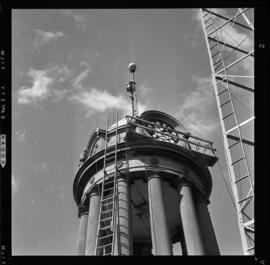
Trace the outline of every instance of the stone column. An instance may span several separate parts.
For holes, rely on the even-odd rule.
[[[88,255],[95,255],[95,250],[97,234],[98,225],[100,208],[100,195],[96,186],[91,192],[89,198],[89,208],[88,225],[86,241],[86,247],[85,254]]]
[[[199,199],[197,203],[197,208],[198,216],[200,221],[201,229],[203,237],[205,248],[206,246],[207,255],[220,255],[220,253],[217,241],[214,230],[209,212],[207,207],[208,201],[203,199]]]
[[[157,173],[150,173],[148,177],[148,184],[149,206],[150,213],[151,233],[152,243],[154,255],[173,255],[171,242],[169,230],[166,215],[162,190],[162,181],[160,177]]]
[[[178,188],[178,191],[180,195],[180,213],[182,221],[183,232],[184,234],[185,242],[187,253],[187,255],[206,255],[203,242],[203,238],[200,229],[200,225],[195,205],[191,188],[191,184],[185,183],[181,183]]]
[[[79,213],[80,221],[78,234],[77,241],[77,245],[76,243],[77,249],[77,255],[85,255],[85,248],[87,229],[88,212],[88,208],[87,205],[80,205],[79,208]]]
[[[125,175],[118,176],[116,186],[117,184],[118,199],[116,202],[116,206],[118,210],[116,213],[116,223],[115,240],[114,255],[123,255],[127,256],[132,255],[133,251],[132,250],[131,220],[130,205],[129,200],[130,200],[128,184],[127,184]]]

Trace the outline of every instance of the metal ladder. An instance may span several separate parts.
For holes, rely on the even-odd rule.
[[[238,60],[226,66],[222,51],[225,46],[229,47],[246,54],[240,59],[243,59],[248,56],[253,56],[253,52],[245,52],[237,47],[233,47],[223,42],[219,37],[217,33],[222,26],[216,26],[213,17],[214,16],[211,10],[205,9],[201,9],[201,13],[205,37],[209,55],[213,78],[214,87],[222,129],[224,141],[226,158],[229,171],[231,185],[234,196],[238,217],[238,221],[244,254],[248,255],[254,248],[254,239],[250,235],[250,233],[254,234],[254,217],[245,211],[246,208],[251,201],[254,200],[254,185],[248,164],[246,152],[244,148],[244,144],[254,145],[254,144],[243,139],[240,127],[246,124],[254,119],[254,116],[240,123],[238,121],[235,108],[233,103],[230,85],[237,85],[236,83],[230,80],[227,70],[241,60]],[[246,173],[237,177],[235,173],[237,166],[240,166],[240,162]],[[241,186],[244,182],[248,184],[248,190],[244,196],[241,196]],[[233,157],[231,152],[233,148],[237,148],[239,157]],[[242,14],[245,11],[239,10],[235,17]],[[222,89],[217,88],[224,82],[225,86],[222,85]],[[229,113],[224,112],[226,108],[229,108]],[[247,88],[238,84],[240,88],[248,89]],[[229,134],[233,132],[238,135],[237,136]],[[248,221],[244,221],[244,217],[249,219]],[[235,141],[230,143],[229,144],[229,139]],[[230,21],[229,19],[224,25]],[[222,102],[222,97],[225,98]]]
[[[98,228],[97,232],[96,241],[95,255],[110,256],[114,254],[115,242],[117,234],[117,219],[118,215],[117,202],[117,187],[116,183],[117,175],[117,159],[118,137],[118,118],[116,112],[116,119],[115,148],[114,152],[108,153],[108,131],[109,117],[108,117],[106,125],[105,140],[104,157],[103,174],[103,178],[101,186],[101,198],[99,216]],[[106,170],[107,164],[114,157],[115,168],[114,174],[107,174]]]

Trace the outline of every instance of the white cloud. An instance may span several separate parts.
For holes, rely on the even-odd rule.
[[[121,110],[126,113],[126,112],[130,112],[131,107],[131,103],[125,98],[122,95],[116,96],[113,95],[109,92],[105,90],[99,90],[95,88],[91,88],[89,91],[84,91],[70,97],[69,100],[80,103],[81,104],[87,109],[87,116],[88,116],[96,112],[103,112],[109,109],[117,109]]]
[[[69,91],[68,89],[60,89],[62,90],[57,89],[53,89],[52,92],[54,96],[53,97],[52,101],[54,102],[58,102],[64,99],[64,98]]]
[[[53,83],[53,78],[48,77],[45,70],[37,70],[31,69],[28,73],[27,75],[32,79],[32,85],[33,86],[29,87],[24,86],[19,89],[18,94],[18,103],[24,104],[28,104],[39,99],[43,99],[47,97],[49,93],[48,86]]]
[[[15,133],[15,134],[18,142],[21,143],[25,141],[25,137],[26,131],[24,130],[22,130]]]
[[[23,86],[18,90],[17,95],[17,99],[18,103],[23,104],[34,104],[38,101],[42,100],[53,94],[55,96],[55,100],[58,101],[62,99],[67,90],[58,90],[55,88],[50,87],[57,83],[61,83],[65,81],[70,74],[69,69],[65,66],[61,65],[57,65],[49,68],[45,70],[41,70],[31,69],[26,75],[31,79],[32,85],[30,86]]]
[[[17,177],[16,178],[14,174],[12,174],[12,192],[13,194],[17,194],[19,190],[20,182]]]
[[[137,94],[138,94],[144,97],[150,93],[152,90],[153,92],[153,88],[149,86],[141,85],[140,84],[139,88],[136,88]]]
[[[87,24],[87,17],[83,15],[73,12],[75,11],[69,10],[65,10],[62,12],[66,15],[70,16],[74,19],[75,23],[75,27],[76,25],[80,30],[84,30]]]
[[[87,76],[90,72],[90,69],[88,65],[86,69],[85,69],[76,76],[71,82],[76,89],[80,89],[80,91],[83,87],[81,83]]]
[[[84,68],[71,82],[76,91],[75,94],[69,97],[70,101],[81,104],[82,106],[86,108],[87,112],[87,117],[96,112],[104,112],[113,109],[122,111],[123,114],[131,114],[131,101],[126,98],[121,94],[117,96],[110,93],[109,91],[95,88],[89,88],[85,87],[82,83],[84,79],[88,76],[91,71],[88,63],[82,61],[80,65],[84,67]],[[138,103],[138,108],[141,114],[146,108],[145,104]],[[149,89],[143,86],[141,92],[145,94],[147,93]]]
[[[50,32],[37,29],[34,31],[36,35],[35,39],[34,40],[33,46],[37,49],[38,48],[44,44],[50,42],[51,40],[55,40],[59,38],[64,36],[64,33],[58,31],[54,32]]]
[[[196,135],[201,136],[207,136],[215,130],[218,124],[216,115],[212,112],[215,108],[215,100],[212,85],[212,80],[208,78],[193,78],[193,80],[196,84],[196,89],[191,91],[186,94],[185,98],[180,107],[175,115],[185,126],[190,132]]]
[[[47,162],[43,162],[40,167],[40,171],[43,171],[47,169],[48,165],[48,163]]]

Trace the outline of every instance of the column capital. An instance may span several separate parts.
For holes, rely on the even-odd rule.
[[[89,196],[89,198],[94,195],[99,194],[99,192],[98,185],[94,185],[96,186],[93,186],[87,195],[88,198]]]
[[[82,215],[84,215],[88,214],[88,205],[86,204],[80,204],[78,207],[78,215],[79,219]]]
[[[183,186],[187,186],[191,188],[192,190],[194,187],[194,183],[193,183],[189,180],[183,176],[179,181],[177,187],[178,191],[179,189],[180,191]]]
[[[154,178],[158,178],[161,179],[160,172],[156,171],[153,171],[149,170],[151,171],[146,171],[145,173],[146,177],[145,178],[147,183],[150,179]]]

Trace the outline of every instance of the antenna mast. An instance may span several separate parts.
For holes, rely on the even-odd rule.
[[[134,117],[138,115],[137,97],[136,92],[135,72],[137,67],[135,63],[130,63],[128,67],[129,70],[132,76],[132,80],[128,82],[127,83],[126,88],[127,92],[130,92],[130,96],[132,103],[132,116]]]

